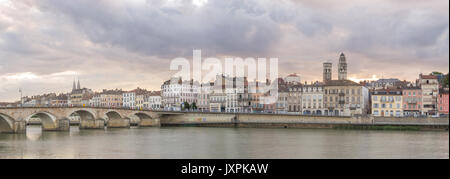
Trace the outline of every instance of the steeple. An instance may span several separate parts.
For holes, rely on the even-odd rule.
[[[346,80],[347,78],[347,65],[346,58],[344,54],[345,53],[341,53],[339,60],[338,69],[338,79],[341,80]]]
[[[76,86],[75,79],[73,81],[73,86],[72,91],[76,90]]]
[[[79,78],[78,81],[77,88],[78,90],[81,89],[80,82]]]

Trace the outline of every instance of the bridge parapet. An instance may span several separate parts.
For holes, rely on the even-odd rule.
[[[15,127],[26,125],[30,118],[35,117],[39,118],[41,121],[43,131],[69,131],[69,119],[73,114],[77,114],[80,118],[80,129],[104,129],[105,123],[112,119],[110,127],[116,127],[121,126],[125,127],[129,126],[130,117],[136,117],[139,121],[140,126],[159,126],[159,114],[153,112],[148,110],[140,110],[117,108],[104,108],[82,107],[22,107],[24,108],[16,107],[12,108],[0,108],[0,132],[14,133],[14,131],[26,131],[19,127]],[[16,121],[18,125],[15,125]]]

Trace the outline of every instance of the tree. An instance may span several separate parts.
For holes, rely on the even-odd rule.
[[[196,102],[193,102],[191,106],[192,109],[197,110],[197,107]]]
[[[443,75],[443,73],[435,71],[431,73],[430,74],[430,75],[437,76]]]
[[[183,108],[186,109],[188,109],[189,111],[190,107],[190,106],[188,102],[184,102],[183,104]]]
[[[449,87],[449,73],[447,73],[441,80],[440,82],[443,88],[444,87]]]

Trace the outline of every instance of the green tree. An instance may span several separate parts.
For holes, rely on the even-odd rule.
[[[183,108],[186,109],[188,109],[189,111],[190,107],[190,106],[188,102],[184,102],[183,104]]]
[[[197,110],[197,107],[196,102],[193,102],[191,106],[192,109]]]
[[[440,82],[443,87],[447,87],[448,89],[449,85],[449,73],[447,73],[441,80]]]
[[[443,75],[443,74],[444,73],[435,71],[429,74],[432,75],[436,76]]]

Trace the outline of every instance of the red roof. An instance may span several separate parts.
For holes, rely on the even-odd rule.
[[[438,79],[437,76],[431,75],[421,75],[421,78],[424,79]]]

